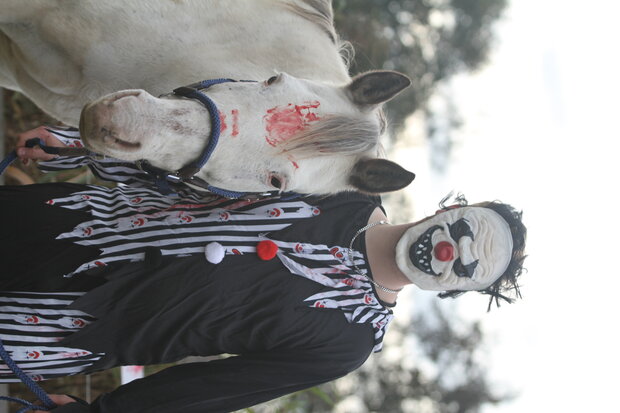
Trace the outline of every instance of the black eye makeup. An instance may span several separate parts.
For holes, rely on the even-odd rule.
[[[465,237],[469,237],[473,242],[474,238],[473,233],[469,225],[467,220],[465,218],[461,218],[453,224],[448,224],[449,232],[450,236],[454,241],[458,242],[460,238]]]
[[[459,277],[463,277],[472,278],[475,270],[478,264],[479,260],[477,260],[467,265],[463,265],[459,257],[453,264],[453,270],[455,274]]]

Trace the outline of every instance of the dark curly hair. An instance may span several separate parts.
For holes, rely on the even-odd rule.
[[[480,293],[490,295],[489,305],[487,311],[490,311],[493,301],[500,307],[500,299],[504,300],[509,303],[513,302],[514,298],[509,297],[505,294],[510,293],[516,298],[521,298],[521,295],[518,283],[518,278],[524,270],[523,263],[526,257],[524,252],[526,240],[527,230],[522,221],[522,212],[517,210],[510,205],[497,201],[489,201],[470,205],[473,206],[482,207],[491,209],[500,215],[508,224],[512,235],[513,247],[511,259],[507,268],[501,276],[490,286],[483,290],[479,290]],[[440,208],[444,210],[456,207],[461,207],[469,205],[466,199],[462,194],[458,194],[453,201],[456,205],[446,206],[446,202],[452,197],[451,193],[439,202]],[[456,297],[468,291],[455,290],[451,291],[446,291],[439,294],[440,298]]]

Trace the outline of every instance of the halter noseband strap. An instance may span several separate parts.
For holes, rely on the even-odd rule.
[[[178,170],[176,174],[183,180],[189,179],[195,175],[206,163],[215,149],[219,140],[221,129],[221,124],[218,110],[216,104],[205,94],[200,91],[206,89],[213,85],[229,82],[234,82],[236,80],[225,78],[214,79],[206,80],[185,86],[174,89],[173,94],[198,100],[206,107],[211,118],[211,135],[209,141],[199,158]]]

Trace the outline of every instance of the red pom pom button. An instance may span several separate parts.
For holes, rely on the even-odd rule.
[[[446,241],[442,241],[437,244],[434,248],[434,254],[436,258],[440,261],[449,261],[453,259],[454,255],[454,248],[451,243]]]
[[[278,246],[272,241],[268,240],[264,240],[257,243],[256,249],[258,256],[261,260],[270,260],[275,257],[278,250]]]

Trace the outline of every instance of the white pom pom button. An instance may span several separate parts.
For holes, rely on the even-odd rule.
[[[220,263],[223,259],[225,255],[225,251],[224,247],[220,244],[216,242],[212,242],[207,244],[205,248],[205,255],[207,260],[211,263],[216,264]]]

